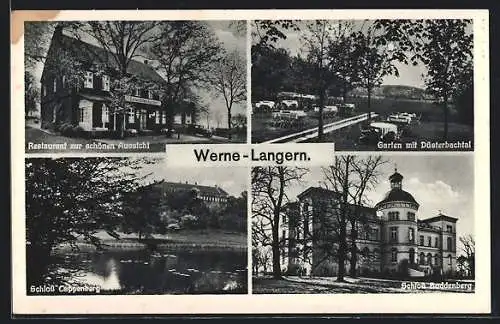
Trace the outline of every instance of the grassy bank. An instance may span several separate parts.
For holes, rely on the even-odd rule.
[[[139,237],[137,233],[119,233],[120,239],[113,238],[104,231],[99,232],[95,235],[101,242],[106,249],[113,250],[141,250],[149,247],[153,242],[160,250],[188,250],[194,248],[198,250],[216,250],[220,249],[225,250],[243,250],[247,248],[247,237],[246,233],[236,232],[230,232],[219,230],[181,230],[163,235],[155,234],[150,238],[144,239]],[[87,251],[97,250],[95,246],[80,240],[77,245],[80,250]],[[56,251],[65,251],[72,248],[68,243],[60,246]]]

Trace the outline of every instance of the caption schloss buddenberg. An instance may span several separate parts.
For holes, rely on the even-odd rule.
[[[217,152],[209,149],[192,149],[197,162],[228,162],[246,160],[250,159],[252,161],[263,161],[274,162],[279,165],[285,162],[291,162],[310,161],[311,157],[305,151],[259,151],[253,147],[248,154],[237,151],[221,151]]]

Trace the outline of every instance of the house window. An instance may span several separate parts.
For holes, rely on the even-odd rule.
[[[422,235],[421,234],[419,238],[420,242],[420,245],[423,246],[424,244],[424,236]]]
[[[163,111],[162,114],[162,124],[166,124],[166,112]]]
[[[286,215],[284,215],[283,214],[282,219],[283,224],[286,224]]]
[[[410,243],[414,243],[415,238],[414,237],[414,230],[413,228],[409,228],[409,233],[408,231],[409,237],[409,241]]]
[[[437,254],[434,256],[434,262],[435,266],[439,266],[439,258]]]
[[[160,123],[160,113],[161,112],[157,111],[155,113],[155,123],[158,124]]]
[[[148,97],[149,99],[153,99],[153,91],[149,90],[148,91]]]
[[[128,122],[131,123],[135,123],[135,117],[134,108],[129,108],[128,111]]]
[[[398,252],[397,249],[392,249],[391,252],[391,262],[397,262],[397,256]]]
[[[407,215],[407,219],[410,221],[415,221],[415,213],[412,212],[408,212]]]
[[[379,233],[378,228],[374,228],[376,229],[373,229],[373,238],[374,240],[378,240],[379,238]]]
[[[282,238],[283,240],[286,239],[286,230],[283,230],[282,233]]]
[[[109,123],[109,108],[105,105],[103,103],[102,110],[102,118],[103,128],[105,123]]]
[[[432,265],[432,256],[429,252],[427,255],[427,263],[428,265]]]
[[[388,213],[389,219],[390,221],[399,220],[399,212],[390,212]]]
[[[110,77],[107,75],[103,75],[102,78],[103,83],[102,84],[102,89],[105,91],[110,91]]]
[[[439,247],[439,241],[438,237],[435,237],[435,246],[436,248]]]
[[[66,88],[66,77],[64,74],[62,77],[62,87],[65,88]]]
[[[140,89],[136,88],[134,90],[134,96],[137,96],[138,98],[139,94],[139,90]]]
[[[425,261],[425,255],[422,251],[419,255],[419,263],[420,265],[424,265]]]
[[[453,238],[449,237],[447,239],[447,249],[448,251],[452,251],[453,250],[452,247],[452,239]]]
[[[84,87],[87,88],[93,88],[93,73],[89,71],[87,71],[85,72]]]
[[[427,246],[430,247],[432,246],[431,241],[432,243],[432,238],[429,236],[427,240]]]
[[[452,231],[452,226],[451,225],[447,225],[446,227],[446,231],[450,233],[452,233],[453,229]]]
[[[82,106],[84,107],[79,107],[79,122],[87,122],[90,120],[91,116],[90,117],[91,109],[90,110],[89,107]]]
[[[57,89],[57,78],[54,78],[53,83],[53,92],[56,93]]]
[[[450,265],[451,267],[452,263],[452,256],[450,253],[448,256],[448,265]]]
[[[398,240],[398,227],[390,227],[390,236],[391,242],[397,242]]]

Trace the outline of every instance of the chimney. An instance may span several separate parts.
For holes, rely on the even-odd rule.
[[[198,185],[197,181],[196,183],[195,181],[195,185]]]

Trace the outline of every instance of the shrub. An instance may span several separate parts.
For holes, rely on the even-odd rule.
[[[73,135],[76,136],[82,136],[84,134],[84,130],[81,126],[77,125],[78,126],[73,126],[72,131]]]

